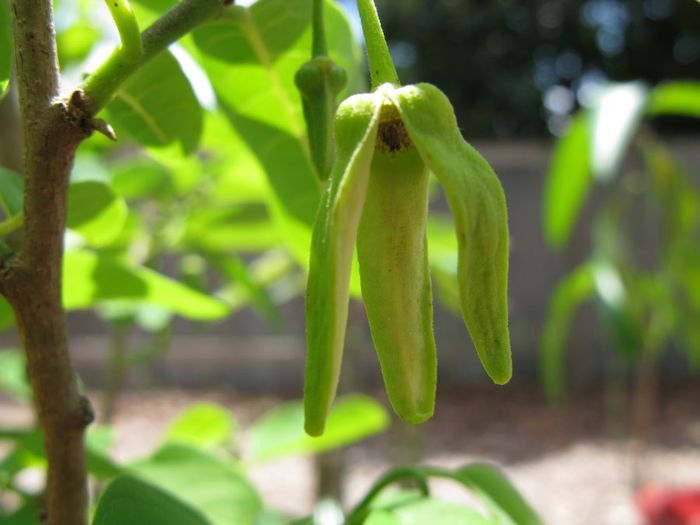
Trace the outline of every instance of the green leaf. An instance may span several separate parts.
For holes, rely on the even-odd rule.
[[[263,284],[256,279],[256,277],[244,261],[239,258],[230,256],[210,256],[209,258],[215,266],[230,283],[229,290],[236,286],[243,290],[245,297],[256,310],[263,314],[268,323],[274,327],[280,327],[282,323],[281,313],[268,293]]]
[[[9,2],[3,0],[0,4],[0,101],[5,96],[8,87],[11,74],[13,59],[13,48],[11,22],[9,7]]]
[[[26,374],[26,361],[23,352],[18,349],[5,349],[0,352],[0,390],[14,397],[16,400],[25,402],[31,399],[32,392]]]
[[[124,200],[116,196],[109,185],[96,181],[90,180],[71,183],[69,188],[68,197],[68,210],[66,226],[80,234],[90,245],[98,247],[107,245],[119,235],[126,221],[128,214],[128,210]]]
[[[630,83],[614,84],[604,89],[596,103],[592,113],[591,158],[591,166],[595,177],[603,181],[610,180],[619,168],[632,138],[635,134],[645,109],[649,91],[646,85],[640,82],[628,82]]]
[[[543,212],[543,226],[546,239],[551,247],[560,248],[568,241],[588,193],[592,182],[590,144],[591,128],[589,114],[580,111],[571,121],[565,133],[557,142],[545,181]]]
[[[0,166],[0,206],[1,206],[6,218],[10,218],[16,215],[22,211],[23,201],[23,181],[21,176],[15,172],[7,169]]]
[[[337,113],[335,131],[337,150],[337,159],[323,198],[313,232],[306,297],[307,341],[307,358],[304,396],[306,419],[305,428],[310,435],[320,435],[335,395],[341,365],[348,308],[350,279],[355,243],[368,183],[370,167],[375,145],[382,97],[375,95],[355,95],[341,104]]]
[[[615,350],[624,358],[634,358],[640,354],[643,343],[640,322],[635,315],[630,294],[619,271],[610,261],[597,259],[591,266],[598,304],[604,325],[607,326],[613,338]]]
[[[202,129],[203,111],[188,80],[177,61],[170,52],[162,52],[127,79],[117,93],[113,101],[108,104],[109,120],[118,135],[124,133],[131,136],[142,145],[151,146],[165,146],[178,141],[184,152],[191,152],[197,147]]]
[[[234,437],[235,423],[230,411],[216,404],[203,402],[192,405],[172,422],[165,436],[166,441],[183,443],[201,447],[222,446],[230,445]]]
[[[12,514],[6,517],[0,516],[3,525],[41,525],[38,518],[39,514],[39,509],[31,504],[27,504]]]
[[[14,312],[8,302],[4,298],[0,297],[0,331],[4,330],[15,325],[16,321]]]
[[[388,511],[384,510],[375,510],[370,513],[363,523],[363,525],[400,525],[399,519],[393,514]]]
[[[580,303],[593,298],[594,290],[594,280],[590,265],[587,263],[575,269],[559,281],[552,295],[540,345],[540,377],[545,394],[552,400],[558,400],[563,396],[565,377],[564,354],[566,340],[574,312]]]
[[[198,248],[207,252],[226,253],[233,251],[258,251],[278,246],[280,238],[271,223],[266,209],[258,204],[238,204],[228,203],[218,206],[213,203],[208,208],[203,206],[193,211],[188,218],[183,240],[186,245]]]
[[[185,503],[176,495],[165,492],[153,484],[132,477],[124,476],[116,479],[109,485],[98,502],[92,525],[169,525],[212,525],[210,521],[206,519],[204,515]]]
[[[320,196],[320,188],[311,159],[305,129],[300,98],[293,80],[297,70],[310,56],[311,44],[310,17],[312,0],[260,0],[248,8],[236,7],[227,18],[194,30],[194,40],[200,50],[207,55],[201,62],[211,81],[226,115],[262,165],[275,196],[282,224],[290,218],[308,227],[313,223]],[[347,18],[334,2],[329,2],[325,11],[329,53],[335,62],[348,71],[351,85],[357,85],[358,67],[361,57]],[[286,236],[292,244],[296,242],[295,235]],[[245,76],[246,82],[237,81]]]
[[[162,200],[171,196],[174,192],[173,184],[166,169],[156,162],[146,159],[136,159],[114,167],[112,187],[115,193],[125,198],[131,199],[138,198],[152,198],[156,200]]]
[[[287,455],[316,453],[345,446],[385,430],[389,424],[389,417],[384,407],[369,397],[358,395],[348,395],[338,399],[329,415],[324,433],[321,437],[311,438],[303,432],[304,412],[301,402],[288,403],[271,411],[255,422],[251,429],[251,461],[263,461]]]
[[[460,468],[457,472],[458,476],[463,480],[464,484],[488,501],[490,505],[494,506],[508,517],[513,525],[543,525],[542,521],[530,506],[500,470],[492,466],[483,464],[474,464]]]
[[[700,82],[694,81],[676,81],[672,82],[666,82],[657,86],[651,91],[648,105],[647,112],[653,116],[660,115],[676,115],[700,118]]]
[[[139,299],[194,320],[211,320],[225,317],[228,313],[228,307],[222,302],[191,289],[150,269],[131,265],[106,256],[86,251],[67,251],[64,260],[63,298],[66,309],[82,309],[89,308],[102,301],[116,299]]]
[[[423,525],[433,523],[443,525],[499,525],[497,521],[492,520],[475,510],[460,504],[432,499],[424,499],[422,500],[396,508],[393,513],[400,525]]]
[[[462,315],[484,369],[496,384],[503,384],[510,380],[512,373],[510,341],[508,322],[507,287],[509,240],[505,196],[499,180],[487,161],[462,138],[451,103],[439,89],[429,84],[422,83],[389,91],[387,96],[396,106],[410,138],[425,164],[441,183],[451,212],[454,218],[458,244],[458,283]]]
[[[167,444],[147,460],[134,464],[129,468],[133,473],[175,496],[201,513],[206,519],[209,525],[253,524],[256,516],[263,508],[258,495],[241,470],[230,462],[182,444]]]

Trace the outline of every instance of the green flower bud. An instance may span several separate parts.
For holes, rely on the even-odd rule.
[[[387,83],[371,94],[352,97],[341,104],[336,117],[336,139],[338,154],[314,227],[306,302],[308,352],[305,391],[306,431],[313,436],[321,434],[337,386],[347,318],[348,294],[353,248],[357,244],[363,298],[389,398],[397,414],[409,423],[419,423],[432,416],[435,392],[436,360],[432,326],[432,302],[425,231],[428,205],[428,171],[432,171],[442,184],[455,221],[458,243],[458,284],[463,316],[482,364],[495,383],[502,384],[511,378],[511,363],[507,305],[508,233],[505,200],[499,181],[484,158],[462,139],[450,101],[436,88],[426,83],[399,88]]]
[[[334,161],[334,145],[332,129],[337,97],[347,83],[347,76],[344,69],[338,66],[328,56],[320,56],[314,58],[302,65],[295,75],[295,84],[300,92],[309,141],[312,159],[320,178],[324,180],[328,178]]]

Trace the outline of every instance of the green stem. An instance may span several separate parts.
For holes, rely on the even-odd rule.
[[[371,84],[372,90],[378,88],[381,84],[388,83],[399,85],[400,83],[395,67],[391,58],[374,2],[374,0],[357,0],[357,5],[359,12],[366,44],[367,52],[369,61]]]
[[[425,469],[418,467],[399,467],[390,471],[377,481],[359,504],[349,514],[346,521],[346,525],[358,525],[362,523],[367,516],[371,505],[374,500],[388,486],[400,480],[409,479],[414,481],[422,495],[429,496],[429,489]]]
[[[119,33],[121,41],[121,49],[124,54],[137,59],[143,52],[140,32],[136,18],[128,0],[105,0]]]
[[[81,87],[85,99],[88,112],[95,114],[109,102],[123,81],[136,70],[160,52],[199,25],[217,16],[229,2],[225,0],[182,0],[141,34],[143,53],[136,56],[122,47],[115,50],[98,69],[87,78]]]
[[[1,222],[0,223],[0,237],[5,236],[20,228],[24,223],[24,214],[21,212]]]
[[[313,34],[312,53],[312,57],[327,56],[327,45],[324,20],[324,6],[325,0],[314,0],[312,18],[312,28]]]

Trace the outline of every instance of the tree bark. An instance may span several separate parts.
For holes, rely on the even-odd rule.
[[[33,389],[38,419],[43,432],[48,464],[46,521],[50,525],[86,525],[88,500],[84,447],[84,430],[93,418],[89,402],[78,393],[77,381],[70,360],[61,298],[62,246],[65,223],[68,180],[77,147],[87,134],[69,113],[65,105],[58,101],[58,76],[51,0],[12,0],[16,78],[24,144],[24,224],[22,241],[11,258],[3,262],[0,290],[13,307],[27,358],[28,373]]]

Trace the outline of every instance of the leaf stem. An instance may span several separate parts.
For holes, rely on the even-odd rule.
[[[1,222],[0,223],[0,237],[3,237],[7,235],[20,228],[24,223],[24,216],[23,212],[21,212]]]
[[[327,56],[327,44],[324,19],[324,6],[325,0],[314,0],[313,4],[312,23],[312,37],[313,41],[312,46],[312,57]]]
[[[94,115],[109,102],[121,84],[127,77],[157,54],[199,25],[217,16],[229,2],[228,0],[182,0],[143,32],[140,36],[144,52],[139,55],[134,55],[123,47],[118,48],[88,77],[80,88],[83,92],[87,111]]]
[[[119,33],[121,41],[121,49],[124,54],[136,58],[143,54],[143,49],[141,40],[141,36],[137,20],[128,0],[105,0]]]
[[[385,38],[374,2],[374,0],[357,0],[357,5],[360,16],[365,39],[370,69],[371,87],[373,91],[378,88],[381,84],[388,83],[399,85],[400,81],[390,54]]]
[[[362,523],[367,516],[372,503],[381,492],[390,485],[398,481],[405,479],[410,479],[414,481],[423,496],[428,496],[430,493],[427,481],[427,476],[421,467],[398,467],[390,471],[377,481],[363,499],[349,514],[346,521],[347,525],[358,525]]]

